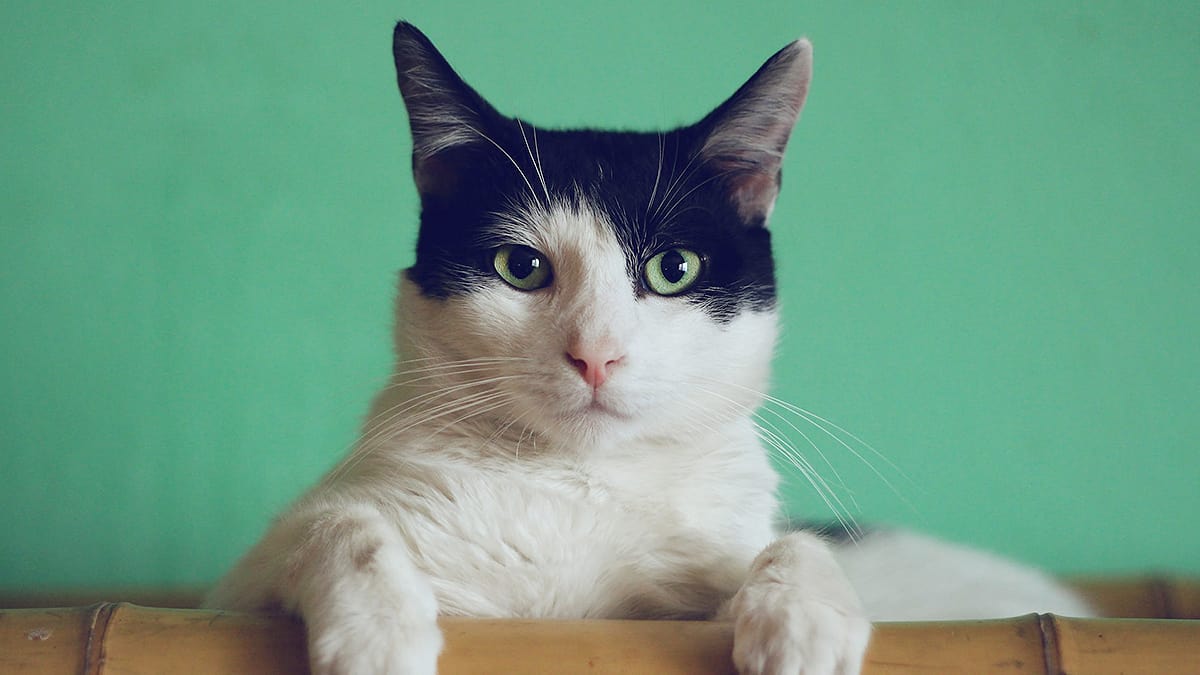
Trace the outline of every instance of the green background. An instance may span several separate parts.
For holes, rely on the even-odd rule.
[[[860,520],[910,525],[1003,552],[1064,572],[1200,571],[1200,358],[1200,78],[1200,4],[1100,2],[856,3],[744,2],[235,2],[7,2],[0,9],[0,280],[0,589],[190,585],[213,581],[284,506],[340,457],[387,368],[393,274],[412,260],[416,206],[409,168],[407,126],[389,57],[392,22],[407,17],[429,33],[463,75],[503,110],[549,125],[661,127],[694,120],[728,95],[771,53],[801,33],[816,43],[816,82],[787,158],[784,189],[774,217],[786,323],[775,393],[845,425],[889,458],[872,460],[886,482],[831,440],[821,442]],[[820,518],[831,514],[795,477],[787,492],[793,511]]]

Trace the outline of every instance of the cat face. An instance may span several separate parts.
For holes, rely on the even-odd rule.
[[[422,203],[416,263],[402,279],[397,342],[402,359],[416,360],[433,397],[455,398],[470,420],[484,419],[564,445],[589,447],[714,428],[723,421],[747,416],[762,396],[776,331],[774,272],[767,221],[778,189],[781,154],[804,99],[810,70],[808,43],[797,42],[776,54],[729,100],[695,125],[660,133],[545,130],[500,114],[459,78],[427,39],[407,23],[397,26],[394,44],[397,70],[414,137],[414,175]]]

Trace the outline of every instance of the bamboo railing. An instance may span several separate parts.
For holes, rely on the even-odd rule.
[[[267,675],[308,672],[303,625],[289,616],[158,608],[106,602],[84,607],[56,609],[37,608],[0,611],[0,673],[74,674],[95,675],[262,673]],[[1200,675],[1200,621],[1187,618],[1138,618],[1077,619],[1050,615],[1030,615],[1016,618],[985,621],[876,624],[863,671],[868,675],[979,674],[1110,674]],[[438,667],[443,675],[462,673],[626,674],[731,674],[732,627],[728,623],[669,621],[537,621],[445,618],[440,622],[447,642]],[[1079,582],[1098,607],[1118,616],[1200,617],[1200,584],[1149,580],[1117,582]]]

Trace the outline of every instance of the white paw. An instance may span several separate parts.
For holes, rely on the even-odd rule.
[[[405,623],[392,616],[365,616],[344,618],[334,626],[309,625],[309,655],[313,675],[436,675],[437,661],[443,642],[436,621]]]
[[[750,577],[733,599],[730,608],[734,622],[734,662],[741,675],[856,675],[860,672],[871,629],[854,592],[822,542],[807,534],[791,534],[772,544],[755,560]]]
[[[295,536],[300,542],[289,556],[278,595],[285,599],[284,606],[302,616],[307,628],[309,660],[313,675],[435,675],[443,640],[437,624],[438,606],[430,581],[417,569],[396,531],[373,505],[332,509],[295,520]]]

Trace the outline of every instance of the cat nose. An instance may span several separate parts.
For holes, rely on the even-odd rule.
[[[618,364],[624,357],[615,348],[601,345],[597,346],[576,346],[569,349],[564,353],[569,364],[577,370],[586,383],[594,389],[598,389],[608,379],[612,368]]]

